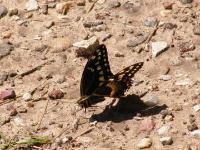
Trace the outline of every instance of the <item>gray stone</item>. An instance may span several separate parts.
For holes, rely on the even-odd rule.
[[[4,43],[0,45],[0,59],[10,54],[10,53],[13,49],[13,46],[5,43]]]
[[[5,16],[8,12],[7,8],[5,7],[0,5],[0,19]]]
[[[148,27],[155,27],[158,22],[156,18],[152,17],[148,17],[148,18],[144,20],[144,25]]]
[[[121,6],[121,3],[117,0],[111,0],[110,3],[110,7],[112,8],[116,8]]]
[[[122,8],[128,11],[130,13],[134,13],[138,11],[140,7],[141,6],[136,5],[132,2],[127,1],[125,4],[124,3],[122,7],[124,7]]]
[[[168,46],[167,42],[163,41],[156,41],[158,42],[153,42],[151,43],[152,51],[152,57],[154,57],[154,58],[164,51],[168,48]]]
[[[90,28],[96,26],[104,24],[103,23],[103,21],[91,21],[93,22],[89,21],[91,22],[85,22],[83,23],[84,27]]]
[[[8,76],[8,73],[4,72],[0,72],[0,86],[4,84],[2,83],[7,80]]]
[[[196,35],[200,35],[200,25],[195,25],[193,29],[193,33]]]
[[[184,4],[192,3],[193,0],[180,0],[181,3]]]
[[[135,47],[139,45],[140,44],[141,44],[147,40],[148,36],[148,34],[143,35],[139,36],[132,38],[134,39],[129,39],[127,43],[127,47]]]
[[[39,8],[38,3],[36,0],[27,0],[29,1],[25,4],[27,5],[25,6],[27,11],[33,11],[38,9]]]

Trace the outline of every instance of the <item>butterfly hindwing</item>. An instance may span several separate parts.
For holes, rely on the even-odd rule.
[[[106,46],[102,44],[101,46],[100,44],[94,52],[94,55],[89,59],[84,69],[81,80],[80,90],[81,96],[90,95],[94,92],[93,91],[105,81],[109,79],[112,75],[113,76],[110,69],[108,58]]]
[[[125,68],[116,74],[115,74],[114,78],[117,80],[121,81],[126,82],[127,79],[133,78],[136,72],[139,71],[140,67],[141,69],[143,65],[143,62],[139,62],[139,63],[134,64]]]

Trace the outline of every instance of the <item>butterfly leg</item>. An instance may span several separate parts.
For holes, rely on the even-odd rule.
[[[110,104],[106,106],[106,109],[111,109],[113,104],[115,103],[117,99],[115,97]]]

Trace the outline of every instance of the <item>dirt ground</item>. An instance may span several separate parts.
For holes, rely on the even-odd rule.
[[[0,58],[0,76],[6,75],[7,79],[1,81],[0,92],[12,88],[16,94],[16,99],[0,100],[0,145],[23,140],[35,136],[48,138],[51,142],[40,145],[14,144],[7,149],[24,149],[91,150],[136,150],[142,148],[139,144],[143,138],[150,139],[150,144],[145,147],[150,150],[200,150],[200,117],[200,30],[200,2],[196,0],[188,4],[184,4],[177,0],[170,1],[166,0],[100,0],[96,2],[80,0],[47,0],[48,9],[46,13],[44,0],[37,0],[38,10],[26,11],[26,4],[28,0],[0,0],[0,5],[8,8],[8,14],[0,19],[0,46],[6,44],[13,48],[8,54]],[[71,45],[94,36],[98,37],[100,43],[104,43],[107,47],[111,69],[115,74],[124,67],[142,61],[144,65],[134,78],[134,84],[126,93],[127,99],[118,100],[111,108],[105,107],[113,100],[110,98],[87,109],[81,109],[76,103],[80,96],[79,88],[81,76],[87,59],[75,56],[77,48]],[[168,48],[156,57],[152,57],[152,42],[163,41],[168,44]],[[50,99],[48,95],[55,90],[61,90],[65,95],[60,99]],[[143,106],[143,101],[150,101],[157,106],[147,108]],[[148,35],[148,39],[134,46],[143,35]],[[64,2],[68,3],[61,10],[61,15],[57,6]],[[23,76],[19,75],[35,67],[37,69]],[[170,128],[163,133],[159,133],[161,128],[166,126]],[[170,141],[161,142],[162,137],[170,137]],[[11,14],[12,9],[18,9],[18,14]],[[28,101],[25,97],[26,93],[32,93]],[[88,22],[92,23],[91,27],[85,26]],[[102,20],[104,24],[94,25]]]

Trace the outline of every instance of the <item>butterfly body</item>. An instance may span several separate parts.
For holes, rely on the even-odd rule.
[[[143,66],[143,62],[140,62],[125,68],[119,72],[117,74],[113,75],[110,69],[109,63],[108,59],[106,46],[102,44],[95,50],[94,54],[88,61],[83,72],[80,89],[81,97],[81,98],[78,102],[79,105],[86,108],[92,105],[104,100],[104,97],[119,97],[124,96],[125,91],[126,91],[130,88],[132,84],[132,80],[131,79],[138,70]]]

